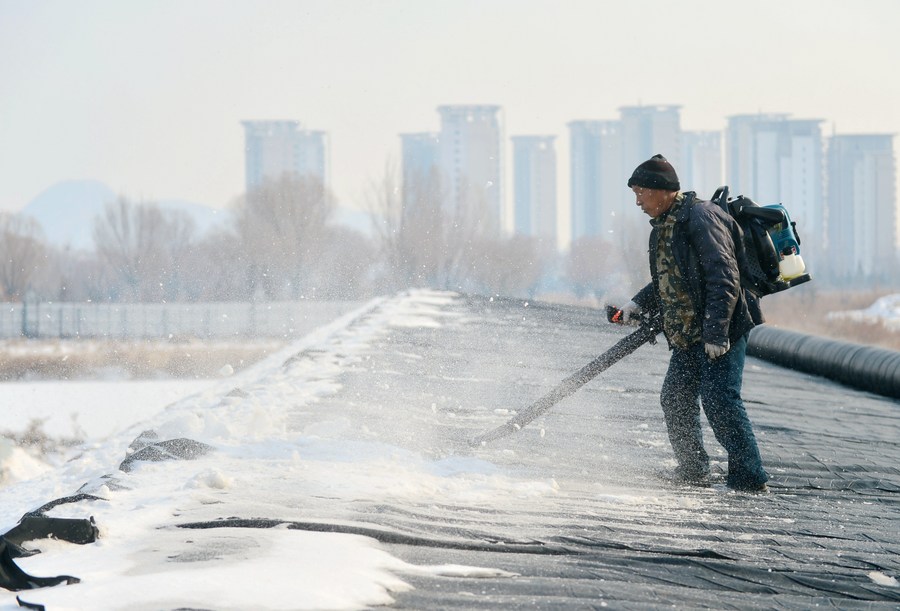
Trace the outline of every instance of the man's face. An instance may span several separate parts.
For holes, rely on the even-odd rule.
[[[658,217],[670,209],[673,203],[677,192],[633,186],[631,190],[635,193],[636,199],[636,204],[641,208],[644,213],[653,218]]]

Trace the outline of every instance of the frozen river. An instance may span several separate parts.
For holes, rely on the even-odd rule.
[[[80,437],[87,441],[100,440],[118,432],[134,422],[154,416],[175,401],[208,387],[214,380],[204,379],[178,380],[75,381],[0,382],[0,431],[23,432],[34,419],[43,421],[42,429],[48,436],[61,438]]]

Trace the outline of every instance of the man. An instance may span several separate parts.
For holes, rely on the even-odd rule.
[[[671,444],[678,463],[674,477],[682,483],[708,485],[709,459],[703,445],[700,416],[700,402],[717,440],[728,452],[727,486],[737,491],[766,492],[768,476],[763,468],[755,437],[740,395],[748,334],[754,324],[740,280],[740,268],[744,261],[741,231],[735,220],[718,206],[696,198],[693,192],[682,193],[676,171],[661,154],[637,166],[627,183],[636,195],[636,203],[651,219],[649,259],[652,280],[623,309],[625,322],[643,313],[662,313],[663,330],[671,351],[670,363],[661,391],[661,403]]]

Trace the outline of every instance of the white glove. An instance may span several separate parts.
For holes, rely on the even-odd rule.
[[[622,319],[623,324],[634,326],[640,326],[640,316],[642,312],[642,308],[633,301],[630,301],[621,308],[623,314]]]
[[[726,353],[730,348],[730,342],[726,339],[726,345],[722,346],[710,343],[705,343],[704,347],[706,353],[710,360],[714,360],[720,357]]]

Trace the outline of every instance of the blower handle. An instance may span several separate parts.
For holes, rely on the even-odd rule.
[[[608,322],[615,324],[624,324],[624,314],[623,310],[611,305],[606,305],[606,311]]]
[[[636,320],[640,322],[639,326],[657,332],[662,331],[662,318],[660,312],[650,314],[646,313],[636,316],[632,316],[630,320]],[[617,324],[625,324],[624,313],[621,309],[611,305],[607,305],[606,310],[607,318],[610,323]],[[655,333],[648,341],[652,344],[656,343]]]
[[[729,186],[724,185],[716,189],[711,200],[714,203],[718,205],[727,213],[731,214],[728,204]]]

